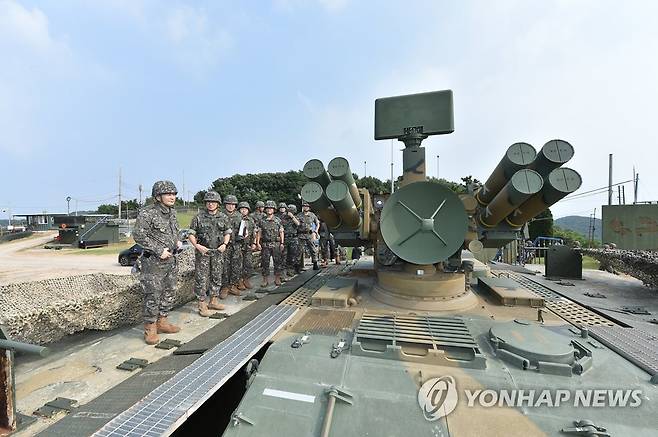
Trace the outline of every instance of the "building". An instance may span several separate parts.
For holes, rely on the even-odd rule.
[[[646,204],[616,205],[603,205],[602,211],[603,243],[614,243],[619,249],[636,250],[658,250],[658,203],[650,203]]]
[[[66,213],[45,213],[33,214],[16,214],[12,215],[12,220],[20,220],[24,221],[28,231],[47,231],[56,229],[55,222],[55,217],[67,216]]]
[[[105,245],[120,242],[120,226],[119,221],[113,220],[111,215],[101,214],[88,214],[75,216],[67,215],[54,218],[54,223],[60,232],[56,238],[59,243],[76,245],[85,248]]]

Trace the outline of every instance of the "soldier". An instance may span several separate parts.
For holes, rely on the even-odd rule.
[[[310,206],[306,201],[302,205],[302,211],[301,218],[304,223],[304,227],[301,233],[299,234],[300,244],[302,248],[306,248],[310,254],[314,270],[320,270],[317,261],[317,257],[316,246],[314,242],[317,238],[317,234],[316,232],[319,228],[319,221],[316,215],[310,211]]]
[[[263,288],[268,287],[269,266],[271,256],[274,262],[275,285],[281,285],[280,275],[282,270],[281,256],[281,252],[284,246],[284,231],[279,218],[274,215],[276,205],[274,201],[268,200],[265,205],[265,209],[266,217],[261,220],[257,247],[261,252],[261,271],[263,278],[261,286]]]
[[[257,228],[260,220],[266,216],[264,212],[264,207],[265,205],[263,201],[257,201],[255,207],[256,205],[256,209],[253,213],[252,216],[256,225]]]
[[[229,225],[228,217],[218,209],[222,199],[216,191],[208,191],[204,197],[206,209],[195,216],[191,223],[188,237],[195,250],[195,293],[198,300],[198,311],[200,316],[208,317],[212,314],[208,309],[222,310],[226,307],[218,301],[222,282],[224,254],[229,242],[232,230]],[[210,302],[207,301],[209,287],[210,289]]]
[[[329,260],[333,258],[332,253],[335,252],[331,250],[330,245],[331,234],[327,225],[324,221],[320,221],[319,230],[318,232],[319,236],[319,249],[321,265],[325,268],[328,264]]]
[[[301,268],[299,260],[301,256],[299,250],[298,229],[301,223],[299,219],[296,217],[297,209],[294,204],[287,205],[287,211],[282,222],[282,225],[284,229],[285,247],[284,269],[287,275],[291,277],[296,273],[301,273]]]
[[[180,331],[179,327],[167,322],[167,316],[173,305],[177,278],[177,266],[175,255],[181,248],[182,244],[178,238],[179,230],[174,205],[176,200],[177,190],[173,182],[169,181],[158,181],[153,185],[152,194],[155,203],[146,206],[139,211],[133,233],[134,240],[143,247],[144,251],[139,260],[141,268],[140,281],[144,297],[143,303],[144,333],[145,342],[150,345],[158,343],[158,333],[175,333]]]
[[[256,247],[256,227],[254,219],[249,215],[250,209],[249,202],[243,201],[238,204],[238,209],[242,217],[242,221],[247,231],[247,235],[243,240],[241,249],[242,251],[242,274],[240,282],[237,287],[241,289],[251,289],[250,277],[253,275],[253,252]]]
[[[238,287],[242,273],[242,252],[241,247],[242,241],[246,235],[241,231],[240,226],[242,217],[236,208],[238,203],[236,196],[232,195],[227,195],[224,200],[225,213],[228,218],[230,227],[233,231],[224,256],[224,271],[222,284],[222,288],[220,292],[220,299],[226,298],[229,293],[237,296],[241,296],[241,291]]]

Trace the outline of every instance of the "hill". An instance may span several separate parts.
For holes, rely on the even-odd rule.
[[[560,228],[570,230],[578,233],[587,239],[590,222],[590,217],[574,216],[568,216],[566,217],[562,217],[554,220],[554,224]],[[595,240],[601,241],[602,237],[602,223],[601,219],[597,218],[595,220]]]

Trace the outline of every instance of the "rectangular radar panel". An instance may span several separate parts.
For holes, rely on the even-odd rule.
[[[410,132],[416,132],[428,135],[447,134],[454,132],[453,95],[452,90],[439,91],[375,99],[375,140],[399,138]]]

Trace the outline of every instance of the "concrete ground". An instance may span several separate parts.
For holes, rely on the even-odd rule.
[[[93,273],[104,273],[124,275],[130,274],[130,268],[119,266],[116,254],[96,255],[91,256],[69,253],[65,250],[58,250],[44,249],[43,245],[52,240],[57,232],[44,232],[28,238],[0,244],[0,285],[52,278],[56,278]]]
[[[131,357],[147,359],[150,363],[173,353],[175,349],[165,350],[146,345],[143,340],[143,330],[141,325],[106,332],[96,331],[85,331],[50,345],[51,353],[47,358],[37,358],[26,355],[17,357],[15,367],[17,407],[20,413],[31,415],[35,410],[58,397],[64,397],[77,400],[80,405],[88,402],[141,370],[129,371],[116,369],[117,365]],[[222,320],[198,317],[195,301],[173,311],[170,317],[171,321],[181,326],[182,330],[178,334],[160,335],[161,339],[170,338],[186,342],[222,322]],[[49,426],[61,417],[53,419],[38,418],[37,422],[14,435],[21,436],[33,435]],[[227,306],[225,312],[232,314],[249,305],[251,301],[244,302],[238,297],[230,296],[223,301]]]

